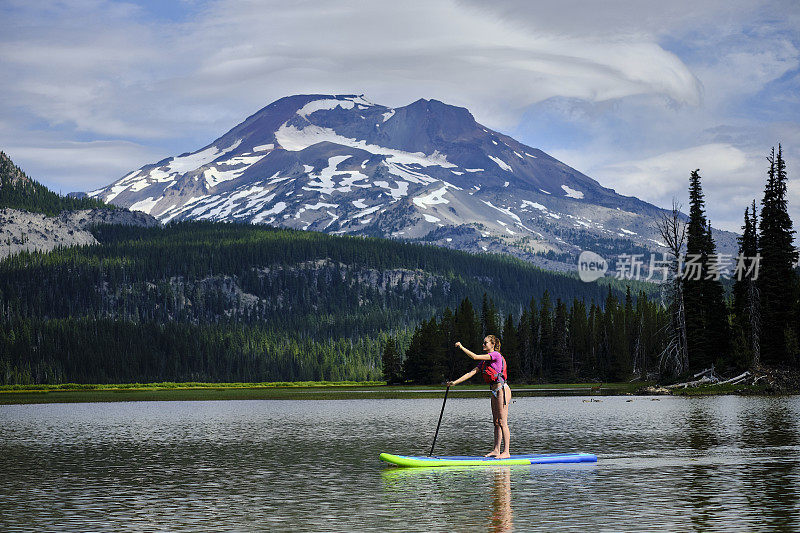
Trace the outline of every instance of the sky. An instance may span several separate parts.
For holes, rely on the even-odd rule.
[[[203,147],[273,100],[293,94],[364,94],[368,101],[398,107],[425,97],[468,108],[479,122],[550,154],[618,192],[669,208],[674,197],[687,211],[689,173],[700,168],[709,217],[715,227],[739,232],[745,207],[762,198],[770,148],[782,142],[789,178],[789,208],[796,228],[800,230],[800,4],[795,0],[673,0],[669,1],[511,0],[305,1],[196,0],[127,2],[96,0],[52,1],[2,0],[0,8],[0,146],[28,175],[60,193],[97,189],[146,164]]]

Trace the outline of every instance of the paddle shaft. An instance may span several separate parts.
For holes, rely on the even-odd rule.
[[[432,456],[434,449],[440,426],[449,390],[449,385],[446,390],[441,411],[432,445],[431,450],[428,456]]]

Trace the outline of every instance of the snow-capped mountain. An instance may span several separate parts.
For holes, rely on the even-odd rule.
[[[296,95],[272,102],[205,148],[141,167],[106,187],[87,193],[108,202],[149,213],[163,222],[186,219],[229,220],[310,230],[419,240],[470,251],[503,251],[538,262],[546,261],[539,254],[552,251],[560,261],[585,249],[622,252],[646,249],[662,251],[654,223],[663,210],[637,199],[620,195],[547,154],[479,124],[466,109],[423,98],[399,109],[378,105],[356,95]],[[735,234],[719,231],[714,234],[720,252],[735,253]]]

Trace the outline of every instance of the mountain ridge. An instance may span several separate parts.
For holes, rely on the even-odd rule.
[[[614,245],[605,247],[612,255],[640,250],[665,252],[654,224],[664,210],[631,196],[624,196],[536,148],[480,125],[468,110],[433,99],[420,99],[405,106],[393,108],[369,102],[361,95],[310,95],[287,96],[270,103],[205,147],[141,167],[108,186],[87,193],[92,197],[153,215],[162,222],[197,219],[237,221],[335,233],[359,234],[421,241],[476,252],[486,251],[507,253],[537,263],[548,253],[567,265],[584,249],[593,249],[610,238]],[[715,230],[719,253],[736,253],[736,234]],[[470,239],[464,238],[466,228],[472,228]]]

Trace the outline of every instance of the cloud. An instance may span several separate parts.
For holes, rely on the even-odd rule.
[[[387,105],[404,105],[424,96],[469,108],[480,122],[546,151],[625,194],[633,194],[668,208],[673,195],[683,198],[689,170],[700,167],[709,196],[709,214],[716,224],[735,230],[750,197],[760,198],[765,150],[777,141],[784,141],[790,166],[800,158],[790,139],[800,139],[796,103],[800,14],[791,0],[628,1],[610,0],[600,8],[587,0],[510,0],[490,3],[468,0],[266,2],[246,0],[220,0],[169,7],[98,0],[78,0],[65,4],[9,0],[0,4],[0,16],[7,22],[0,37],[1,147],[36,178],[65,190],[89,190],[164,156],[197,150],[276,98],[297,93],[365,93],[370,100]],[[790,208],[799,204],[800,186],[790,184]]]
[[[599,101],[639,94],[660,94],[677,101],[696,103],[699,93],[697,80],[678,58],[651,41],[634,37],[606,40],[575,35],[540,32],[536,34],[509,25],[499,18],[443,0],[369,3],[332,1],[296,4],[224,0],[209,4],[194,20],[170,24],[145,19],[142,10],[102,1],[68,7],[25,5],[16,15],[23,27],[2,38],[0,62],[11,75],[0,87],[11,105],[21,107],[49,123],[99,135],[154,139],[180,135],[180,128],[219,126],[211,120],[196,122],[197,112],[178,117],[170,111],[187,103],[198,108],[223,104],[229,114],[248,113],[280,97],[301,92],[365,92],[377,101],[401,106],[420,97],[434,97],[469,107],[489,125],[513,124],[526,106],[557,95]],[[87,32],[85,20],[92,20],[92,30]]]
[[[738,232],[743,222],[743,210],[755,199],[758,206],[762,197],[766,174],[765,153],[746,153],[731,144],[715,143],[665,153],[639,160],[630,160],[593,169],[593,175],[605,185],[614,188],[618,193],[634,196],[664,208],[671,205],[672,198],[676,198],[684,205],[684,211],[688,211],[688,178],[692,170],[699,169],[705,196],[707,216],[715,227]],[[790,181],[789,196],[793,219],[800,220],[800,195],[800,178]]]
[[[109,184],[109,176],[118,179],[131,170],[163,158],[165,154],[134,143],[123,141],[104,141],[82,142],[56,141],[40,143],[34,145],[8,143],[2,148],[9,156],[27,175],[54,190],[64,193],[95,188]],[[75,184],[81,184],[77,189]]]

